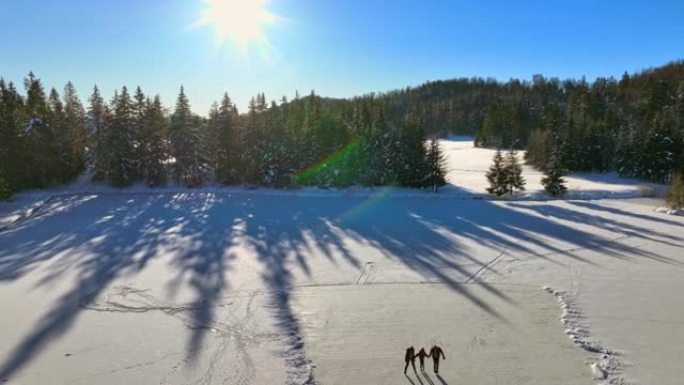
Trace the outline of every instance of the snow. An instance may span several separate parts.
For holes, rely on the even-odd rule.
[[[602,380],[602,384],[627,384],[630,382],[625,379],[622,373],[623,364],[620,357],[620,353],[614,350],[604,347],[592,338],[588,325],[584,324],[584,316],[581,308],[578,304],[574,294],[555,290],[546,285],[543,289],[557,297],[562,310],[562,314],[560,320],[565,327],[565,333],[579,348],[588,353],[591,357],[589,365],[594,376],[597,380]]]
[[[462,140],[447,148],[450,164],[481,172],[450,170],[450,185],[438,192],[385,188],[279,190],[209,187],[201,189],[133,187],[123,190],[94,185],[85,178],[66,188],[22,193],[0,207],[3,227],[0,235],[0,381],[10,384],[432,384],[679,384],[684,372],[678,359],[684,355],[684,310],[680,307],[684,264],[684,218],[653,212],[657,201],[631,198],[641,195],[643,184],[610,176],[571,176],[575,191],[613,199],[576,199],[548,200],[534,187],[536,178],[528,172],[529,195],[507,200],[480,199],[491,153]],[[433,372],[403,374],[403,355],[407,346],[428,347],[438,343],[447,354],[437,377]]]
[[[269,196],[322,197],[372,197],[376,196],[409,197],[437,199],[538,200],[559,199],[548,196],[544,191],[541,183],[542,173],[529,166],[523,166],[523,176],[527,182],[526,191],[497,199],[486,192],[488,185],[484,175],[490,166],[495,150],[474,147],[472,138],[461,136],[448,139],[440,140],[440,145],[447,157],[447,185],[439,189],[439,194],[435,195],[431,188],[417,189],[390,187],[373,187],[325,188],[308,187],[293,189],[256,188],[252,186],[227,187],[216,184],[210,184],[200,189],[184,187],[172,184],[164,187],[151,188],[141,183],[122,189],[91,182],[89,175],[84,175],[73,183],[67,186],[50,189],[23,192],[12,200],[32,201],[38,202],[51,196],[60,196],[78,194],[104,194],[191,193],[196,192],[241,194]],[[645,182],[633,179],[620,178],[616,173],[574,173],[565,177],[569,191],[560,199],[606,199],[648,197],[662,197],[669,186]],[[16,218],[19,213],[12,213],[12,208],[19,205],[0,202],[0,223]],[[522,164],[523,153],[519,152]]]
[[[440,145],[445,153],[449,155],[447,163],[449,185],[445,190],[451,193],[465,192],[476,195],[486,196],[486,190],[488,183],[484,175],[491,165],[495,150],[475,147],[472,141],[465,137],[458,137],[450,139],[440,140]],[[630,198],[648,196],[662,196],[666,190],[665,186],[632,179],[621,178],[615,173],[572,173],[565,177],[568,193],[562,198],[572,199]],[[512,198],[517,200],[526,199],[553,199],[544,192],[541,182],[543,173],[526,164],[523,168],[523,176],[527,182],[526,191]],[[518,152],[522,164],[524,153]]]
[[[657,207],[654,211],[659,213],[663,213],[669,215],[671,215],[684,216],[684,209],[675,209],[668,207]]]

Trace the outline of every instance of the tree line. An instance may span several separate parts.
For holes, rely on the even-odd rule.
[[[620,175],[662,183],[675,182],[684,169],[684,62],[675,62],[616,79],[610,78],[563,80],[535,75],[531,81],[472,78],[430,82],[416,87],[346,99],[330,99],[313,94],[268,103],[262,93],[253,98],[246,113],[239,113],[227,95],[212,107],[206,118],[194,115],[182,90],[174,108],[167,110],[156,97],[148,97],[139,90],[120,89],[108,102],[95,89],[84,109],[70,83],[61,96],[54,90],[46,94],[40,81],[30,74],[25,81],[25,96],[12,85],[0,81],[0,190],[10,191],[65,183],[88,169],[94,178],[119,187],[142,181],[154,186],[172,182],[195,187],[214,180],[219,183],[279,187],[302,186],[394,185],[429,188],[444,183],[443,161],[438,146],[426,144],[426,139],[456,134],[473,134],[477,146],[525,149],[526,162],[544,170],[549,164],[566,171],[617,171]]]
[[[387,100],[370,95],[343,101],[322,98],[313,92],[308,96],[268,103],[263,92],[250,100],[248,112],[240,114],[228,94],[212,106],[206,118],[193,114],[189,101],[182,86],[173,109],[164,108],[158,96],[146,96],[138,86],[133,92],[124,86],[107,102],[95,86],[84,107],[71,83],[66,85],[61,96],[54,88],[47,94],[40,80],[31,73],[24,80],[25,96],[15,86],[0,79],[0,197],[23,189],[48,187],[70,182],[87,171],[94,180],[119,188],[142,182],[152,187],[173,183],[189,187],[199,187],[208,183],[278,187],[314,186],[327,187],[391,185],[435,189],[445,183],[444,159],[437,141],[429,141],[425,131],[426,123],[410,111],[400,116],[391,112]]]
[[[504,83],[491,79],[475,78],[430,82],[420,86],[387,93],[382,96],[391,107],[390,113],[400,115],[410,111],[427,124],[428,134],[442,136],[457,134],[473,134],[477,146],[526,149],[526,162],[542,169],[551,160],[553,147],[558,144],[557,156],[561,165],[569,171],[616,171],[622,176],[662,183],[670,181],[675,172],[681,172],[684,167],[684,62],[679,61],[630,75],[626,73],[619,79],[599,77],[592,82],[582,79],[562,80],[535,75],[530,82],[513,79]]]

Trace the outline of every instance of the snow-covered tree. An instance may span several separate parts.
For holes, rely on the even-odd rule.
[[[140,161],[141,165],[142,175],[145,179],[148,186],[155,187],[163,185],[166,181],[166,173],[165,162],[168,158],[168,150],[165,135],[167,131],[167,122],[159,96],[158,95],[152,100],[146,100],[144,112],[144,123],[141,127],[140,138],[140,144],[142,148]]]
[[[146,120],[147,100],[140,86],[138,86],[132,98],[132,130],[134,137],[134,146],[135,150],[134,163],[135,170],[137,178],[145,178],[145,172],[142,159],[147,156],[146,151],[146,147],[142,142],[142,137],[148,129]]]
[[[24,81],[27,94],[25,109],[28,115],[24,130],[27,145],[30,149],[29,154],[30,173],[27,177],[28,185],[32,187],[46,187],[53,183],[55,175],[53,174],[55,161],[58,155],[55,143],[55,136],[48,120],[50,113],[45,92],[41,81],[35,77],[33,73],[30,73]]]
[[[87,144],[88,136],[86,128],[86,114],[83,106],[72,83],[70,82],[65,86],[63,95],[64,115],[64,121],[67,139],[65,149],[67,152],[69,178],[73,178],[85,170],[86,164],[86,158],[85,153]]]
[[[107,149],[107,138],[111,128],[110,123],[110,114],[106,106],[97,86],[95,86],[89,100],[89,106],[86,116],[86,129],[88,136],[88,144],[85,155],[88,166],[94,180],[101,181],[107,180],[109,175],[110,153]]]
[[[488,193],[498,196],[502,196],[510,192],[508,174],[506,169],[503,155],[500,149],[497,150],[493,158],[493,162],[486,174],[486,177],[489,183],[490,187],[487,188]]]
[[[24,125],[26,118],[24,114],[24,100],[12,83],[6,84],[0,77],[0,173],[3,173],[5,182],[9,190],[13,192],[23,188],[30,187],[27,183],[31,165],[29,159],[30,154],[25,147]]]
[[[427,156],[427,162],[429,169],[425,183],[425,185],[431,187],[434,193],[438,188],[446,184],[445,178],[446,174],[445,164],[446,160],[439,146],[439,142],[432,138],[429,143],[429,148]]]
[[[212,141],[216,143],[214,153],[216,176],[218,181],[223,184],[233,184],[240,181],[240,151],[238,125],[239,121],[239,117],[237,109],[230,98],[227,93],[225,93],[213,116],[214,122],[214,135]]]
[[[109,181],[113,186],[120,187],[127,186],[135,182],[138,178],[138,153],[136,148],[137,140],[135,121],[134,106],[130,96],[126,87],[124,86],[119,94],[112,100],[112,117],[111,128],[107,133],[106,138],[107,148],[104,150],[110,153],[108,157],[110,161],[108,173]]]
[[[562,164],[562,158],[561,147],[559,139],[556,137],[554,140],[554,144],[551,151],[547,166],[544,169],[544,177],[540,180],[546,192],[552,196],[559,196],[563,194],[567,191],[567,187],[565,185],[565,180],[563,177],[566,173]]]
[[[518,160],[517,151],[510,149],[507,154],[504,165],[506,182],[508,186],[507,188],[508,192],[512,195],[516,190],[524,191],[526,182],[522,174],[522,168]]]
[[[48,106],[49,112],[46,118],[53,136],[51,146],[54,155],[47,171],[50,179],[50,183],[64,183],[69,181],[71,176],[69,171],[70,165],[71,146],[67,123],[61,98],[56,90],[52,88],[48,97]]]
[[[171,118],[171,124],[169,130],[169,134],[171,155],[174,161],[173,166],[173,172],[175,181],[189,187],[198,187],[205,183],[209,175],[209,163],[205,140],[205,130],[201,125],[197,118],[192,114],[187,96],[186,96],[182,86],[177,100],[175,109]]]

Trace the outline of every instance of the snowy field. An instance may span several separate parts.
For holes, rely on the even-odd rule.
[[[684,349],[684,311],[681,294],[684,287],[684,218],[653,213],[653,200],[637,198],[650,186],[600,175],[575,175],[568,179],[575,198],[606,196],[614,199],[544,201],[536,174],[527,172],[529,200],[493,201],[479,198],[485,186],[484,173],[493,155],[465,141],[443,141],[450,165],[449,183],[440,194],[388,189],[309,190],[293,191],[222,189],[147,191],[133,188],[124,192],[81,184],[62,191],[24,193],[13,202],[0,204],[0,307],[0,383],[17,384],[407,384],[419,385],[470,384],[681,384]],[[438,377],[433,373],[403,375],[403,352],[410,345],[429,347],[437,342],[447,354]]]
[[[451,139],[441,141],[441,147],[448,156],[447,163],[449,186],[445,189],[451,194],[462,192],[485,195],[488,183],[484,175],[491,165],[495,150],[478,148],[474,147],[472,139],[467,137],[456,137]],[[599,174],[595,173],[573,173],[565,178],[568,192],[565,198],[582,199],[625,198],[648,196],[662,196],[665,190],[663,186],[635,180],[621,178],[614,173]],[[527,183],[525,192],[519,194],[515,199],[550,199],[543,191],[541,181],[543,174],[532,167],[523,165],[523,175]],[[524,164],[523,153],[519,151],[520,162]]]

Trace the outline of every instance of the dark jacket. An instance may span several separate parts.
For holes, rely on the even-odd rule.
[[[432,347],[430,351],[430,356],[435,360],[439,360],[441,354],[441,357],[445,359],[446,358],[443,351],[440,347],[435,345],[435,346]]]
[[[407,362],[415,359],[415,350],[413,347],[409,347],[406,351],[405,360]]]

